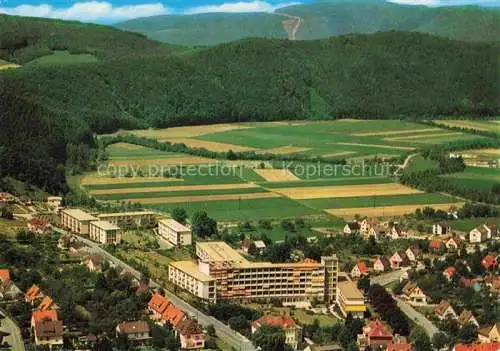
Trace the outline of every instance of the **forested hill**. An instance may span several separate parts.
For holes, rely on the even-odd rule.
[[[153,39],[168,43],[193,46],[198,45],[212,45],[252,37],[275,38],[287,38],[288,34],[281,21],[290,19],[284,15],[299,16],[303,21],[296,35],[297,40],[308,40],[321,39],[351,33],[372,33],[393,30],[426,33],[463,41],[498,41],[500,37],[500,12],[498,8],[487,8],[476,6],[459,6],[431,8],[424,6],[407,6],[376,0],[327,0],[281,8],[274,13],[217,13],[186,15],[166,15],[135,19],[116,24],[118,28],[140,32]]]
[[[110,132],[120,128],[152,127],[252,120],[359,118],[421,118],[443,115],[478,116],[499,115],[498,45],[494,44],[476,44],[449,40],[417,33],[389,32],[370,35],[352,35],[316,41],[293,41],[273,39],[250,39],[194,51],[176,50],[138,35],[98,26],[84,26],[80,24],[27,19],[23,27],[21,19],[16,18],[21,30],[15,41],[24,45],[7,45],[10,37],[0,30],[1,60],[23,64],[21,68],[0,71],[0,148],[0,175],[12,175],[50,189],[57,189],[61,184],[60,176],[64,169],[56,165],[65,163],[69,150],[78,149],[78,163],[85,164],[85,148],[66,148],[67,143],[92,146],[92,132]],[[44,52],[59,49],[54,54],[40,57]],[[13,17],[0,17],[9,22]]]

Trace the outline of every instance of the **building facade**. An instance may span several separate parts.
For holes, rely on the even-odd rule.
[[[366,307],[363,295],[352,281],[343,281],[338,283],[337,294],[337,304],[344,317],[351,313],[354,318],[364,318],[364,314],[366,310]]]
[[[86,212],[79,209],[65,209],[60,212],[61,225],[72,232],[77,233],[83,235],[89,235],[89,226],[91,221],[97,221],[98,219]]]
[[[122,238],[121,228],[116,225],[106,221],[92,221],[89,225],[89,235],[90,239],[101,244],[106,245],[116,245],[120,243]]]
[[[301,301],[310,301],[314,299],[331,302],[335,301],[338,278],[338,261],[335,256],[323,257],[321,263],[311,260],[306,260],[300,263],[286,263],[250,262],[224,242],[217,242],[200,242],[196,244],[197,262],[189,261],[182,261],[174,262],[169,265],[169,280],[175,284],[206,300],[213,301],[220,299],[233,299],[238,300],[279,298],[285,303],[293,303]]]
[[[150,211],[137,211],[133,212],[109,213],[99,214],[98,217],[101,220],[107,221],[115,225],[125,229],[138,228],[150,228],[156,226],[156,220],[154,212]]]
[[[184,246],[192,244],[192,234],[190,229],[178,222],[172,219],[166,219],[158,221],[158,234],[173,245],[176,246]]]

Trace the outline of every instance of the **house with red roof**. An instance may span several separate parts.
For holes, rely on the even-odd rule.
[[[292,348],[297,349],[298,344],[302,338],[302,328],[296,324],[293,318],[289,316],[265,315],[252,323],[252,335],[263,325],[274,326],[280,327],[284,330],[286,338],[285,339],[285,343],[292,347]]]
[[[44,295],[39,286],[35,284],[29,288],[25,295],[25,300],[26,302],[31,304],[34,305],[36,300],[42,299],[44,296]]]
[[[156,321],[161,321],[163,315],[166,309],[170,303],[170,301],[163,296],[157,293],[153,294],[148,304],[148,310],[151,314],[151,318]]]
[[[496,255],[488,254],[483,259],[481,263],[484,268],[488,270],[494,269],[497,267],[498,263],[498,258]]]
[[[45,296],[38,307],[38,310],[41,311],[46,311],[50,309],[57,309],[57,307],[54,302],[52,298],[48,296]]]
[[[176,329],[179,335],[182,350],[204,349],[205,345],[206,337],[200,325],[194,319],[188,318],[179,323]]]
[[[451,281],[452,277],[454,276],[456,272],[456,268],[453,266],[448,266],[443,272],[443,276],[449,281]]]
[[[443,242],[441,240],[437,239],[434,239],[429,242],[429,250],[433,252],[440,253],[444,250],[445,247]]]
[[[458,344],[454,346],[453,351],[499,351],[500,349],[500,342],[495,342],[497,343],[477,344],[470,345],[466,344]]]
[[[442,300],[435,308],[435,315],[436,315],[438,319],[442,320],[453,319],[457,319],[457,315],[455,311],[451,305],[447,300]]]
[[[36,324],[41,322],[44,321],[57,321],[58,319],[57,310],[53,310],[41,311],[36,310],[32,312],[31,325],[31,327],[34,328]]]
[[[360,261],[355,264],[350,273],[352,278],[360,278],[361,276],[368,275],[368,268],[365,263],[366,262]]]
[[[380,347],[385,348],[393,342],[393,335],[379,320],[371,321],[363,327],[362,334],[358,335],[358,344],[361,346],[369,347],[372,349],[376,349]]]
[[[10,272],[8,269],[0,269],[0,285],[3,286],[7,286],[9,285],[11,281]]]
[[[42,235],[48,233],[52,228],[52,227],[48,220],[43,218],[35,218],[27,222],[27,227],[29,231],[35,234],[39,234]]]
[[[162,316],[162,321],[171,325],[175,328],[177,328],[178,324],[186,317],[185,313],[180,309],[171,303],[167,307],[165,311]]]

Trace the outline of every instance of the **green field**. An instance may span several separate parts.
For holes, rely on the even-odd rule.
[[[428,170],[437,169],[439,164],[435,161],[434,161],[429,158],[424,158],[421,154],[417,154],[419,155],[414,156],[408,164],[406,168],[404,170],[405,173],[418,172]]]
[[[305,180],[301,181],[279,182],[261,182],[257,184],[270,189],[283,188],[308,187],[312,187],[352,185],[372,184],[376,184],[393,183],[394,181],[388,178],[382,177],[367,177],[363,178],[349,177],[340,177],[333,179],[327,179]]]
[[[205,211],[211,216],[219,220],[235,220],[239,221],[280,218],[289,218],[321,214],[316,210],[307,207],[287,198],[271,198],[267,199],[262,199],[215,201],[167,204],[159,205],[151,205],[147,207],[168,212],[177,207],[185,207],[190,215],[197,211]]]
[[[107,152],[110,160],[133,159],[137,158],[138,159],[156,158],[165,157],[184,156],[184,154],[172,153],[132,144],[122,143],[118,143],[110,145],[106,148],[106,152]]]
[[[493,168],[473,167],[466,167],[464,172],[451,174],[444,176],[450,181],[457,185],[460,185],[465,187],[478,189],[489,190],[496,184],[500,184],[500,169]]]
[[[482,224],[487,223],[498,225],[500,225],[500,219],[498,218],[479,218],[477,219],[464,219],[456,220],[450,223],[454,229],[464,232],[468,233],[469,232],[473,229]]]
[[[53,54],[40,57],[29,62],[24,65],[27,67],[33,66],[54,65],[82,64],[85,63],[94,63],[99,61],[95,56],[88,54],[72,54],[67,51],[54,51]]]
[[[423,205],[428,204],[450,203],[458,201],[452,197],[439,194],[432,194],[424,193],[422,194],[402,195],[380,196],[361,197],[341,198],[303,200],[299,201],[309,207],[320,209],[347,208],[369,207],[386,206],[421,204]]]

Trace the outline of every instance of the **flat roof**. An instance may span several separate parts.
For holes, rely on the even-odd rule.
[[[164,219],[159,221],[159,223],[161,223],[167,226],[177,232],[183,232],[190,231],[190,229],[173,219]]]
[[[211,262],[247,262],[247,260],[235,250],[226,243],[222,241],[210,241],[208,242],[197,242],[197,247],[205,252],[208,256],[208,258],[202,258],[203,260],[207,260]]]
[[[352,281],[342,281],[344,282],[339,282],[337,288],[341,290],[342,295],[348,299],[360,299],[364,300],[364,296],[361,292]]]
[[[92,225],[104,230],[118,230],[121,228],[107,221],[92,221],[91,224]]]
[[[97,220],[97,218],[86,212],[80,209],[64,209],[66,210],[62,210],[62,212],[78,220],[83,221],[92,221]]]
[[[107,213],[99,214],[98,217],[101,218],[110,217],[127,216],[131,216],[150,215],[154,215],[154,212],[150,211],[134,211],[130,212],[123,212],[111,213]]]
[[[173,267],[180,270],[198,280],[204,282],[213,281],[216,279],[199,271],[198,266],[194,261],[175,261],[175,262],[168,263]]]

